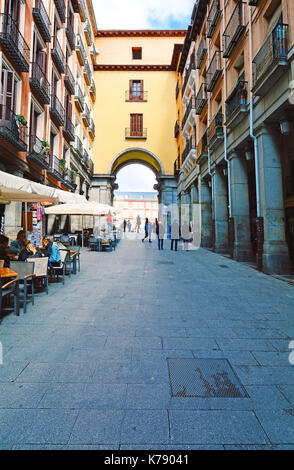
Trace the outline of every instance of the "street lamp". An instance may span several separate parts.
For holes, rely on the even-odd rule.
[[[285,135],[290,135],[291,131],[291,124],[290,120],[286,117],[283,117],[280,122],[280,129],[282,134]]]

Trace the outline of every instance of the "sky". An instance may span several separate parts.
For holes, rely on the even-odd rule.
[[[196,0],[92,0],[94,6],[98,28],[101,29],[186,29],[190,23],[191,15]],[[153,172],[145,166],[133,164],[122,169],[118,174],[116,182],[119,184],[119,191],[153,191],[153,186],[156,182]]]

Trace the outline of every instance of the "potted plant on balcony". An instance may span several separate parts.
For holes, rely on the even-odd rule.
[[[27,121],[23,115],[19,114],[18,113],[15,117],[17,123],[21,126],[25,127],[27,125]]]
[[[65,177],[68,173],[68,168],[66,166],[66,161],[63,157],[61,160],[60,158],[60,163],[62,171]]]
[[[49,152],[50,148],[50,144],[46,141],[44,139],[41,143],[42,146],[41,153],[43,155]]]
[[[76,180],[77,173],[76,170],[72,170],[70,171],[71,175],[72,182],[75,186]]]

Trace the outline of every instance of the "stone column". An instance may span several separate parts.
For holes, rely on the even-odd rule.
[[[199,176],[198,181],[198,189],[200,209],[201,221],[201,246],[203,247],[210,248],[212,245],[212,207],[211,188],[210,188],[207,180],[205,180]]]
[[[283,192],[282,167],[282,145],[280,133],[266,126],[262,126],[256,133],[258,140],[259,162],[260,190],[261,215],[264,219],[264,235],[263,258],[263,271],[267,273],[286,274],[291,273],[291,266],[288,248],[285,238],[285,222]]]
[[[91,188],[89,192],[89,197],[90,201],[93,201],[109,205],[112,205],[113,199],[113,188],[114,182],[116,177],[112,175],[94,175],[92,182]]]
[[[157,177],[158,185],[155,186],[158,190],[158,196],[159,204],[168,207],[168,211],[166,221],[167,226],[175,219],[179,220],[179,204],[177,186],[177,179],[173,176],[161,176]]]
[[[227,177],[226,179],[221,168],[216,168],[214,172],[214,200],[215,234],[215,238],[214,251],[218,253],[228,253],[228,206],[227,183]]]
[[[230,155],[231,174],[232,216],[234,220],[234,240],[233,257],[238,261],[249,261],[253,259],[252,247],[250,237],[250,212],[249,203],[248,180],[247,167],[245,158],[235,152]]]

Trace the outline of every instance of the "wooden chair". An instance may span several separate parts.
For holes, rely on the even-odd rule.
[[[34,275],[34,268],[35,262],[19,261],[10,261],[10,268],[14,271],[18,273],[18,280],[20,285],[23,285],[23,313],[26,313],[27,298],[28,290],[28,285],[31,284],[32,296],[32,305],[34,305],[34,285],[33,281]]]

